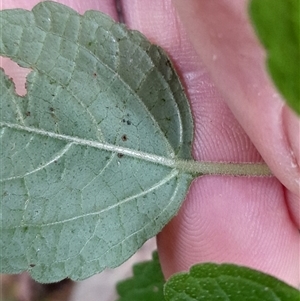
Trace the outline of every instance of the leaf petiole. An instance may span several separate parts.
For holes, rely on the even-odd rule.
[[[190,160],[188,161],[180,160],[175,162],[175,166],[179,169],[192,174],[197,175],[221,175],[242,176],[269,177],[273,175],[268,167],[265,163],[242,163],[220,162],[214,162],[196,161]]]
[[[254,176],[258,177],[267,176],[273,176],[267,165],[263,163],[242,163],[220,162],[210,162],[190,160],[185,160],[176,158],[169,158],[160,156],[153,154],[142,152],[138,150],[130,149],[116,145],[112,145],[105,142],[92,141],[80,138],[68,136],[31,127],[8,123],[4,122],[0,122],[0,127],[4,126],[10,128],[40,135],[80,145],[87,146],[120,154],[166,166],[177,169],[186,173],[193,174],[194,176],[209,175],[220,175],[243,176]]]

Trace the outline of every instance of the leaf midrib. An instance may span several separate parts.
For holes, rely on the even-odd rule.
[[[40,129],[34,127],[24,126],[17,124],[4,122],[0,122],[0,126],[9,128],[30,133],[64,141],[68,143],[71,143],[83,146],[86,146],[115,153],[119,153],[125,155],[138,159],[151,162],[171,168],[175,168],[176,157],[170,158],[166,157],[144,152],[137,150],[124,147],[103,142],[94,141],[57,133],[52,132]]]
[[[68,142],[74,144],[92,147],[101,150],[109,151],[113,153],[119,153],[134,158],[150,162],[174,169],[175,169],[183,173],[187,173],[193,175],[194,177],[206,174],[217,175],[252,176],[266,176],[268,177],[273,176],[267,165],[263,163],[253,163],[249,162],[243,163],[236,163],[196,161],[192,159],[189,160],[178,158],[171,153],[169,158],[124,147],[107,143],[93,141],[67,135],[59,134],[39,129],[33,127],[23,126],[16,124],[4,122],[0,122],[0,127],[7,127],[12,129],[24,131],[35,134]],[[0,182],[5,180],[0,179]]]

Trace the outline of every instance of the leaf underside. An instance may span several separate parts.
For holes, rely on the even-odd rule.
[[[138,32],[129,30],[99,12],[89,11],[82,16],[66,6],[52,2],[42,2],[29,11],[18,9],[0,11],[0,53],[32,71],[27,78],[27,94],[21,97],[16,94],[11,80],[1,70],[1,140],[1,270],[5,273],[18,273],[26,270],[39,282],[53,282],[68,277],[75,280],[83,279],[101,271],[107,267],[116,267],[126,260],[149,238],[157,234],[178,210],[193,177],[165,164],[165,160],[191,159],[191,146],[193,127],[189,105],[181,84],[168,58],[162,49],[150,43]]]
[[[216,301],[242,301],[300,301],[300,292],[296,289],[277,279],[271,276],[249,268],[230,264],[226,264],[204,263],[193,266],[188,273],[182,273],[172,276],[166,284],[164,291],[166,301]]]

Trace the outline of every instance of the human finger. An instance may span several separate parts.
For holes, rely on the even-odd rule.
[[[297,265],[299,258],[298,250],[299,238],[297,227],[289,215],[284,191],[280,183],[276,179],[246,178],[241,179],[235,178],[210,176],[197,179],[192,185],[191,189],[178,215],[165,228],[158,237],[158,245],[163,268],[166,278],[175,272],[188,269],[191,264],[202,261],[233,262],[250,266],[270,273],[295,285],[299,284]],[[194,157],[199,160],[215,161],[256,162],[260,160],[259,154],[226,105],[222,96],[215,87],[205,68],[193,50],[183,30],[170,1],[140,1],[123,2],[125,20],[130,27],[141,31],[154,42],[166,49],[173,59],[186,87],[191,104],[195,122],[195,139],[193,149]]]

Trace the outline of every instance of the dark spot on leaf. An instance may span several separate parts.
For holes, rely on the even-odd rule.
[[[53,109],[55,108],[51,107],[48,109],[52,112],[55,110]]]
[[[171,63],[170,60],[166,60],[165,64],[166,66],[171,67]]]
[[[123,124],[124,123],[127,123],[127,125],[131,125],[131,121],[130,120],[122,119]],[[129,115],[128,113],[127,115]]]
[[[166,101],[164,98],[160,99],[164,102]]]
[[[24,229],[24,231],[27,231],[28,230],[28,226],[25,226]]]
[[[35,264],[30,264],[28,265],[32,268],[36,266]]]
[[[119,153],[117,154],[118,158],[122,158],[124,155],[125,154]]]
[[[91,40],[88,44],[88,46],[91,46],[92,44]]]
[[[127,135],[124,134],[121,138],[122,138],[122,141],[127,141],[128,137],[127,139]]]
[[[28,110],[25,114],[27,115],[25,116],[30,116],[31,112],[29,111]]]
[[[93,73],[93,76],[96,77],[97,77],[97,73]]]
[[[56,160],[54,160],[55,165],[58,161]]]

